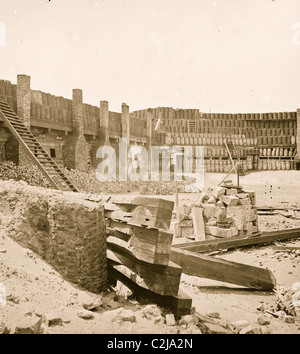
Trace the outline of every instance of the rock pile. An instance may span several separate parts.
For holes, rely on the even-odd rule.
[[[256,201],[255,192],[245,190],[241,187],[226,185],[228,186],[216,187],[200,194],[198,201],[194,204],[190,206],[178,206],[176,212],[177,221],[174,225],[175,237],[192,237],[204,240],[224,238],[247,235],[249,236],[258,231],[258,227]]]

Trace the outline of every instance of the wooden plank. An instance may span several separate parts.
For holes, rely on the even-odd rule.
[[[291,252],[300,250],[300,247],[298,246],[278,246],[276,245],[272,247],[272,249],[278,251],[282,251]]]
[[[164,268],[163,270],[152,269],[150,265],[146,266],[136,261],[135,262],[123,256],[118,253],[108,249],[107,252],[107,257],[108,261],[115,265],[119,267],[118,270],[122,270],[123,275],[124,274],[138,285],[154,292],[161,295],[177,295],[179,288],[180,281],[181,275],[181,269],[180,274],[174,275],[170,270],[170,268],[167,272]]]
[[[264,232],[256,236],[252,235],[251,237],[234,237],[226,239],[216,240],[199,241],[193,242],[174,245],[171,247],[178,248],[188,250],[194,252],[201,253],[210,252],[223,249],[228,249],[237,247],[250,246],[257,244],[264,244],[273,242],[279,240],[285,240],[298,238],[300,235],[300,228],[293,229],[287,230],[282,230],[274,232]]]
[[[167,284],[163,284],[153,279],[142,277],[138,274],[127,267],[123,265],[119,264],[114,264],[113,267],[139,286],[143,288],[164,296],[176,296],[178,293],[179,288],[179,284],[175,284],[170,281]],[[149,273],[148,276],[150,275]]]
[[[145,302],[145,300],[149,303],[156,303],[157,305],[170,310],[175,316],[177,319],[184,315],[189,314],[192,304],[192,299],[180,289],[179,290],[177,296],[164,296],[153,292],[147,289],[141,287],[119,271],[109,264],[108,269],[108,274],[110,278],[116,279],[120,281],[134,292],[136,299],[140,302]]]
[[[115,220],[126,221],[130,221],[132,218],[132,214],[130,213],[125,212],[119,209],[117,210],[109,210],[105,209],[104,211],[104,215],[107,219],[108,218]]]
[[[285,207],[287,208],[281,207],[267,207],[269,206],[259,207],[258,205],[257,210],[262,211],[274,211],[278,210],[287,211],[300,211],[300,208],[290,207]]]
[[[132,204],[143,206],[153,207],[158,208],[162,208],[166,210],[170,210],[172,211],[174,207],[174,203],[175,202],[160,198],[150,197],[138,196],[132,200]]]
[[[190,275],[194,275],[215,280],[266,291],[272,291],[276,285],[276,281],[271,271],[263,268],[247,265],[218,258],[211,257],[206,255],[201,255],[197,253],[175,248],[172,248],[170,256],[171,260],[181,266],[184,273]]]
[[[116,254],[120,260],[122,262],[120,263],[125,265],[134,271],[138,271],[140,269],[145,269],[145,272],[152,271],[164,275],[171,275],[175,277],[181,276],[182,268],[175,263],[169,261],[167,265],[155,264],[150,263],[136,258],[135,254],[127,247],[125,243],[118,239],[110,236],[107,240],[107,248]]]
[[[152,263],[168,265],[173,236],[173,234],[163,230],[154,228],[144,227],[138,225],[130,224],[126,224],[128,228],[122,227],[119,228],[107,226],[107,234],[111,236],[117,237],[125,241],[129,241],[128,245],[135,256],[141,260]]]
[[[121,239],[127,242],[129,241],[131,237],[130,233],[124,231],[123,229],[119,228],[112,228],[108,226],[106,226],[107,235],[109,236],[113,236]]]
[[[195,239],[198,240],[205,240],[205,224],[203,218],[203,209],[200,207],[193,207],[191,211],[192,218],[194,227],[195,235]]]

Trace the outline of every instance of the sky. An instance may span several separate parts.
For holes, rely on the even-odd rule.
[[[203,112],[232,113],[293,111],[300,107],[300,0],[50,0],[0,0],[0,78],[16,83],[18,74],[31,75],[31,88],[67,98],[72,98],[72,89],[77,88],[83,89],[83,102],[99,106],[100,100],[107,100],[111,111],[121,112],[121,103],[127,103],[132,111],[151,107],[196,108]]]

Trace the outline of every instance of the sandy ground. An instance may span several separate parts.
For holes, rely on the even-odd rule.
[[[4,323],[13,332],[17,324],[27,318],[42,318],[44,321],[42,325],[44,333],[178,333],[182,328],[159,323],[158,314],[146,316],[143,312],[145,306],[125,299],[126,288],[118,283],[118,299],[113,291],[97,295],[82,291],[66,281],[50,266],[32,252],[21,247],[13,241],[1,229],[0,234],[0,281],[6,286],[6,306],[0,306],[0,324]],[[278,319],[261,311],[263,309],[270,309],[276,304],[277,298],[276,292],[269,293],[251,290],[228,284],[183,274],[180,287],[193,298],[193,305],[198,312],[204,314],[215,312],[220,314],[219,322],[246,320],[253,324],[262,313],[269,316],[270,324],[262,327],[264,333],[300,333],[300,322],[287,323],[282,319]],[[300,207],[300,171],[263,171],[240,177],[240,185],[257,192],[257,202],[258,206]],[[300,281],[300,253],[278,252],[273,245],[241,248],[216,255],[225,259],[252,265],[266,267],[272,271],[277,281],[278,289],[291,289],[293,284]],[[300,227],[300,220],[294,220],[278,216],[259,216],[259,230],[273,230]],[[93,313],[93,319],[84,319],[78,316],[78,311],[83,311],[83,303],[101,298],[102,305]],[[205,187],[213,186],[219,183],[225,175],[220,173],[208,173],[205,178]],[[133,311],[137,322],[119,320],[118,313],[125,310]],[[191,203],[196,198],[196,194],[180,194],[180,203]],[[47,318],[59,317],[62,321],[60,326],[47,326]],[[300,247],[300,239],[284,242],[276,242],[277,245],[290,245]]]

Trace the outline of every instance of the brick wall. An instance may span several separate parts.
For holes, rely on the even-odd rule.
[[[10,237],[24,247],[29,248],[38,254],[56,269],[66,279],[88,290],[96,293],[105,289],[107,280],[106,257],[106,238],[104,214],[104,207],[96,203],[85,201],[72,193],[64,193],[27,186],[17,182],[0,181],[0,222]]]

